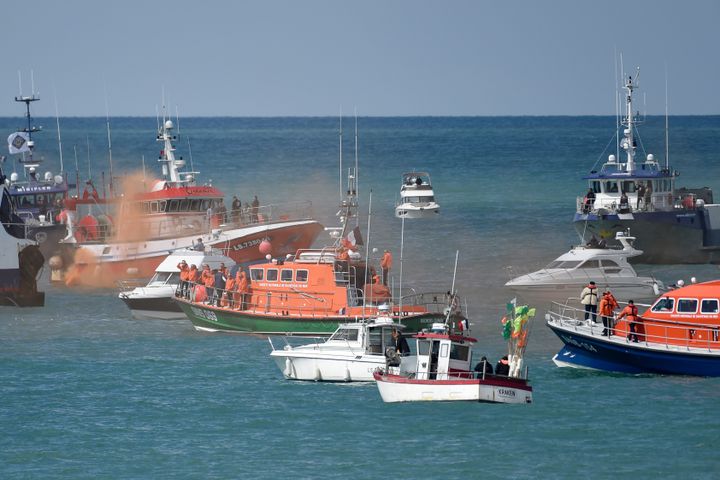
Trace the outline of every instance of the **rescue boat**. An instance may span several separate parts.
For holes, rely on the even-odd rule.
[[[270,245],[268,253],[279,257],[310,246],[322,230],[322,226],[312,218],[311,204],[307,202],[262,206],[255,204],[252,208],[231,210],[225,207],[222,192],[211,185],[197,185],[195,178],[197,171],[179,172],[185,165],[185,160],[175,157],[173,122],[165,119],[156,139],[165,146],[160,154],[164,179],[152,182],[150,190],[129,195],[101,197],[92,183],[88,181],[82,196],[68,200],[61,216],[67,226],[67,235],[61,242],[71,248],[62,255],[63,266],[73,262],[79,250],[83,252],[83,262],[98,267],[110,277],[120,279],[131,277],[149,278],[168,253],[195,245],[199,240],[206,246],[218,249],[238,263],[245,264],[260,260],[265,256],[256,248],[263,240]],[[67,284],[83,281],[83,274],[72,273],[65,280]],[[80,269],[88,270],[82,263]]]
[[[564,342],[564,347],[552,359],[558,366],[591,369],[634,374],[642,373],[703,376],[720,376],[720,280],[688,285],[665,293],[634,320],[628,321],[627,316],[618,321],[614,319],[608,335],[603,335],[604,326],[600,323],[594,323],[592,317],[584,320],[584,312],[566,304],[554,303],[546,316],[547,326]]]
[[[439,214],[439,206],[435,199],[435,197],[428,172],[411,172],[403,174],[399,200],[395,208],[395,217],[412,219],[433,217]]]
[[[278,258],[268,253],[266,262],[253,265],[249,268],[250,291],[243,292],[244,300],[231,307],[209,304],[194,298],[175,298],[196,329],[207,331],[230,331],[267,334],[328,335],[335,331],[338,325],[377,316],[381,305],[389,305],[388,315],[394,321],[403,323],[409,332],[416,332],[446,317],[457,318],[462,315],[458,307],[448,310],[448,292],[415,293],[395,299],[376,273],[380,272],[357,252],[358,246],[364,245],[359,227],[349,227],[357,212],[356,177],[352,171],[348,179],[347,198],[341,203],[339,213],[341,226],[330,230],[336,240],[331,246],[315,249],[299,249],[294,254]],[[196,290],[203,290],[202,285],[197,285]]]

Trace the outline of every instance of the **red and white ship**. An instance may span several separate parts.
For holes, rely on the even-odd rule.
[[[101,198],[92,183],[88,181],[83,195],[66,201],[66,209],[61,215],[68,228],[68,236],[60,242],[66,247],[63,255],[50,262],[54,269],[73,261],[74,267],[67,270],[66,284],[90,282],[98,287],[97,276],[112,282],[117,279],[132,277],[150,277],[155,269],[168,254],[177,249],[203,246],[221,250],[239,264],[248,264],[262,259],[268,254],[279,257],[310,246],[324,227],[311,217],[311,202],[261,206],[256,203],[250,208],[230,210],[224,206],[223,193],[212,185],[197,185],[195,179],[196,171],[179,172],[185,165],[185,160],[175,158],[173,121],[165,120],[156,139],[164,144],[159,160],[162,164],[163,179],[153,181],[147,190],[143,178],[137,178],[129,185],[125,185],[121,195],[114,195],[111,188],[111,198]],[[87,266],[92,266],[94,275],[87,275]],[[270,245],[265,243],[261,252],[260,245],[265,239]]]

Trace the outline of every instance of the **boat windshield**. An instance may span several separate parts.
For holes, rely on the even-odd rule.
[[[337,341],[358,341],[358,329],[350,328],[340,328],[330,337],[328,341],[336,340]]]
[[[659,299],[651,309],[651,311],[656,312],[672,312],[674,307],[674,298],[664,297]]]
[[[402,198],[403,202],[404,203],[425,203],[434,202],[434,196],[407,196]]]
[[[148,286],[162,286],[168,284],[179,284],[179,273],[165,272],[156,272],[148,284]]]
[[[557,260],[550,263],[546,268],[549,269],[573,269],[579,266],[581,261],[557,261]]]

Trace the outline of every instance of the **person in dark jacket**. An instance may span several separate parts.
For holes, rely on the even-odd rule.
[[[392,336],[395,349],[398,354],[402,356],[408,356],[410,353],[410,348],[407,341],[397,330],[398,329],[393,328],[392,332]]]
[[[226,277],[224,273],[221,269],[215,269],[214,272],[214,283],[215,287],[214,294],[215,294],[214,299],[217,307],[221,307],[221,301],[224,291],[224,287],[226,283]]]
[[[495,368],[495,374],[497,375],[508,376],[509,374],[510,369],[509,365],[508,356],[506,355],[504,356],[503,356],[501,360],[499,360]]]
[[[475,366],[474,371],[478,373],[478,378],[484,378],[482,376],[493,375],[493,368],[490,362],[488,361],[486,356],[483,356],[478,364]]]

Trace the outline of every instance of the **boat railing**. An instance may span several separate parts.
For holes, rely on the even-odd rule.
[[[34,241],[34,239],[31,235],[32,230],[39,225],[25,222],[1,222],[6,231],[7,232],[14,237],[19,238],[24,238],[29,240]]]
[[[587,205],[584,197],[576,197],[576,212],[580,214],[599,213],[602,209],[603,213],[632,213],[640,211],[671,211],[677,208],[680,208],[676,198],[671,193],[665,192],[663,193],[654,193],[649,203],[646,205],[644,199],[641,200],[638,208],[637,197],[633,195],[628,200],[627,208],[620,208],[619,198],[602,196],[594,201],[591,205]]]
[[[332,292],[306,292],[299,290],[262,290],[252,291],[242,294],[234,290],[227,290],[222,288],[208,287],[213,289],[212,305],[218,306],[218,295],[220,299],[219,306],[223,308],[246,311],[256,314],[274,314],[280,316],[295,316],[312,318],[334,316],[347,316],[348,303],[343,302],[342,306],[334,303]],[[444,313],[450,302],[450,297],[448,293],[431,293],[425,292],[411,295],[403,296],[402,303],[387,299],[381,302],[398,306],[402,305],[402,315],[410,315],[415,312],[419,311],[431,313]],[[183,287],[182,281],[176,291],[176,296],[182,296],[192,302],[196,302],[195,286],[201,283],[187,282],[188,287]],[[374,315],[378,305],[367,302],[365,306],[371,308],[366,312],[355,316],[355,321],[360,321],[363,317]],[[210,298],[204,298],[203,302],[210,303]],[[359,302],[355,307],[359,307],[363,304]],[[395,312],[400,307],[394,307]]]
[[[606,338],[616,337],[629,344],[632,338],[636,338],[639,344],[646,346],[661,346],[665,348],[699,349],[716,352],[720,349],[720,325],[712,325],[695,322],[685,322],[638,316],[637,320],[631,322],[624,318],[618,321],[618,312],[614,312],[610,328],[612,335],[606,337],[602,334],[605,328],[602,322],[602,317],[598,312],[594,322],[592,313],[586,321],[586,311],[566,303],[553,302],[546,316],[547,323],[570,329],[574,331],[595,337]],[[630,323],[634,324],[635,332],[631,331]]]
[[[215,213],[210,216],[205,212],[152,212],[148,214],[116,214],[112,216],[100,213],[94,216],[90,210],[85,214],[75,215],[72,226],[73,233],[82,243],[103,243],[108,240],[141,241],[150,238],[175,238],[179,236],[199,235],[210,232],[215,229],[227,230],[252,226],[270,224],[287,221],[306,220],[312,218],[312,205],[310,201],[279,203],[248,209],[229,210],[225,213]],[[95,220],[84,224],[81,219],[91,215]],[[124,228],[131,224],[133,228]]]

